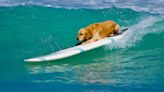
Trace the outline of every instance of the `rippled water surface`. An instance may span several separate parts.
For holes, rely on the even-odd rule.
[[[164,85],[164,45],[163,38],[164,40],[164,27],[163,6],[164,0],[153,0],[141,1],[135,0],[131,1],[123,0],[81,0],[29,0],[0,0],[0,73],[0,89],[2,92],[7,91],[25,91],[29,92],[38,91],[42,92],[53,91],[80,91],[87,91],[118,92],[132,92],[160,92],[164,91],[163,87]],[[76,36],[79,29],[93,23],[105,20],[113,20],[120,24],[122,28],[128,27],[129,29],[124,35],[126,36],[115,44],[110,44],[85,53],[61,60],[49,62],[35,63],[24,63],[24,59],[48,54],[59,50],[74,46],[77,43]]]

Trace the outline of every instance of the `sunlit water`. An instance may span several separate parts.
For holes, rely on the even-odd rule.
[[[163,5],[163,0],[153,1],[139,1],[145,4],[144,6],[136,0],[130,1],[122,0],[114,0],[110,1],[104,0],[100,1],[96,0],[88,0],[84,4],[82,0],[73,1],[75,0],[66,1],[64,0],[59,1],[53,0],[44,1],[32,0],[28,1],[22,0],[13,1],[7,0],[0,0],[0,48],[0,89],[2,92],[7,91],[25,91],[29,92],[38,91],[44,92],[55,91],[94,91],[96,90],[113,92],[117,91],[122,92],[133,91],[142,91],[162,92],[164,84],[164,56],[164,28]],[[76,36],[79,29],[93,23],[105,20],[113,20],[120,24],[122,28],[128,27],[129,29],[124,35],[126,36],[116,43],[107,45],[88,52],[68,58],[56,61],[39,63],[26,63],[22,60],[26,58],[34,57],[47,54],[66,48],[74,46],[77,43]]]

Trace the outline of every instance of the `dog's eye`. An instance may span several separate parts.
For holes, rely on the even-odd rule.
[[[80,35],[82,35],[81,33]]]

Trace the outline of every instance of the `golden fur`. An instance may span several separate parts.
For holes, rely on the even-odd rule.
[[[107,21],[106,21],[98,23],[92,24],[86,27],[79,30],[77,38],[79,41],[86,41],[81,44],[84,44],[96,41],[102,39],[106,37],[113,36],[115,32],[116,34],[119,29],[119,25],[113,21],[109,20]]]

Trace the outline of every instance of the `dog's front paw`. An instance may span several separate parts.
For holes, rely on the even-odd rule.
[[[115,34],[111,34],[107,37],[113,37],[114,35]]]
[[[83,42],[81,45],[87,44],[89,42]]]

